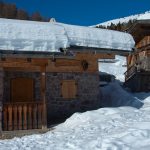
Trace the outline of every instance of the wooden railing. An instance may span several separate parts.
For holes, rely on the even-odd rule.
[[[27,103],[5,103],[3,106],[3,129],[4,131],[19,130],[35,129],[39,129],[42,128],[42,124],[43,106],[42,102],[31,102]]]
[[[131,77],[136,73],[137,69],[135,66],[132,66],[129,68],[128,69],[124,74],[125,74],[125,80],[127,80]]]

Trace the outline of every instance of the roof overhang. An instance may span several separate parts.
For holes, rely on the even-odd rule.
[[[101,54],[99,53],[106,54],[111,54],[125,56],[126,56],[133,52],[129,50],[113,49],[107,48],[109,49],[103,48],[95,48],[91,47],[77,46],[70,46],[69,48],[63,49],[62,48],[62,52],[49,52],[43,51],[45,52],[39,51],[18,51],[12,50],[0,50],[0,58],[4,57],[21,58],[55,58],[72,58],[74,57],[76,53],[95,53]]]
[[[78,52],[82,52],[80,53],[85,52],[101,53],[113,54],[117,55],[126,56],[134,51],[132,50],[133,51],[127,50],[115,49],[111,49],[107,48],[109,49],[103,48],[93,48],[89,47],[77,46],[70,46],[72,47],[68,48],[69,51]]]

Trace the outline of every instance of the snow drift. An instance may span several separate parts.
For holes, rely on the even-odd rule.
[[[129,93],[122,88],[119,84],[118,82],[115,82],[111,83],[107,86],[104,87],[100,89],[102,94],[101,97],[101,106],[104,107],[114,107],[127,106],[131,106],[137,108],[141,108],[143,106],[143,102],[141,102],[138,98],[134,97],[131,93]]]

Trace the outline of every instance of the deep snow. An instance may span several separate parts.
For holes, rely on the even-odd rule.
[[[4,19],[0,18],[0,50],[4,50],[27,51],[39,51],[54,52],[58,52],[60,47],[61,48],[66,48],[72,46],[80,46],[97,48],[101,48],[123,50],[127,50],[131,51],[134,46],[135,43],[132,36],[126,33],[115,31],[85,27],[70,25],[59,23],[44,22],[28,21],[18,20]]]
[[[150,146],[150,93],[148,94],[144,94],[145,98],[143,99],[144,105],[142,108],[138,109],[131,107],[108,108],[104,108],[96,110],[83,113],[76,113],[64,123],[56,127],[54,131],[47,132],[46,134],[41,135],[37,135],[27,136],[20,138],[15,138],[11,140],[6,140],[0,141],[0,149],[5,150],[65,150],[149,150]],[[142,95],[142,93],[135,96],[138,99]]]
[[[150,93],[129,93],[122,88],[117,81],[110,84],[102,89],[103,93],[103,96],[105,96],[107,104],[110,104],[114,106],[113,108],[103,108],[96,110],[92,111],[88,111],[84,113],[76,113],[73,115],[63,123],[57,126],[54,130],[42,135],[25,136],[21,138],[16,138],[9,140],[0,140],[0,150],[149,150],[150,148]],[[118,69],[121,69],[121,65],[118,67],[118,62],[120,64],[125,63],[117,56],[118,61],[117,64]],[[119,72],[118,76],[116,71],[115,73],[118,79],[121,77]],[[110,69],[105,66],[106,71],[109,73]],[[121,105],[123,107],[117,107]],[[113,65],[115,66],[115,62]],[[105,103],[102,104],[105,105]]]

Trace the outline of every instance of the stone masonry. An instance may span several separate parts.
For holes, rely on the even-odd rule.
[[[48,115],[48,120],[52,120],[50,119],[55,118],[67,117],[76,112],[82,112],[100,107],[99,88],[99,78],[98,74],[82,73],[48,73],[46,77],[47,79],[46,85],[47,89],[46,94],[47,99]],[[76,98],[72,99],[65,99],[62,97],[61,90],[61,81],[64,80],[72,80],[72,79],[76,81],[77,85],[77,94]]]

